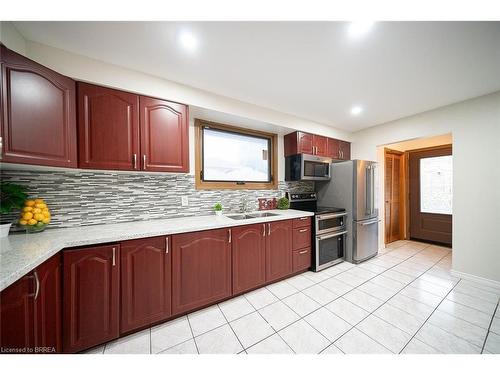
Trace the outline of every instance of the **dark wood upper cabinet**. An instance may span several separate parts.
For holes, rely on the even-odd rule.
[[[43,347],[48,349],[49,353],[53,352],[58,353],[62,353],[62,267],[61,254],[58,253],[40,266],[36,268],[37,277],[39,281],[39,290],[34,301],[34,345],[39,348]]]
[[[45,353],[60,353],[62,348],[61,342],[62,338],[61,315],[61,256],[57,254],[0,293],[0,346],[3,350],[10,349],[16,349],[24,353]]]
[[[237,294],[263,285],[266,281],[266,271],[265,267],[266,261],[266,242],[265,238],[266,232],[266,224],[256,224],[237,227],[232,229],[232,274],[233,294]]]
[[[218,301],[231,295],[231,244],[232,236],[230,228],[172,235],[172,313],[177,314],[189,311]]]
[[[120,249],[121,257],[121,323],[120,332],[123,333],[149,325],[168,318],[171,314],[171,266],[170,237],[157,237],[126,241],[121,243]]]
[[[65,352],[74,353],[119,337],[119,319],[120,263],[119,244],[101,246],[68,250],[63,251],[63,348]]]
[[[185,173],[189,171],[188,122],[188,110],[187,106],[182,104],[141,96],[140,99],[140,126],[142,169],[149,171],[172,172],[181,172]]]
[[[90,84],[78,82],[77,86],[78,92],[78,114],[79,166],[83,168],[121,170],[140,170],[139,119],[139,96],[134,94]]]
[[[75,96],[75,82],[71,79],[55,72],[0,45],[1,78],[1,124],[0,129],[3,147],[0,151],[0,160],[4,162],[19,163],[63,167],[77,167],[77,150]]]
[[[344,160],[350,160],[351,158],[351,146],[350,142],[343,141],[339,141],[340,157],[339,159]]]
[[[28,350],[34,346],[34,317],[33,313],[35,286],[34,278],[31,274],[22,278],[1,292],[0,297],[0,347],[5,351],[6,349],[13,350]]]
[[[314,146],[313,153],[314,155],[323,156],[327,157],[327,142],[328,138],[323,136],[315,135],[313,135],[313,148]]]
[[[286,220],[267,223],[266,225],[268,230],[266,234],[266,282],[273,281],[284,277],[292,273],[292,220]]]
[[[284,149],[285,157],[301,153],[327,157],[337,160],[350,160],[350,143],[348,142],[336,139],[297,131],[284,136]]]

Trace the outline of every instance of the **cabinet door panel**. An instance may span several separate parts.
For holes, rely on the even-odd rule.
[[[109,245],[96,247],[63,251],[63,295],[64,301],[63,318],[64,336],[63,343],[65,352],[77,352],[116,338],[119,334],[119,270],[120,264],[119,245]]]
[[[172,236],[172,314],[179,314],[223,299],[231,295],[231,247],[229,241],[229,229],[223,229],[181,234]]]
[[[34,347],[33,318],[34,277],[33,276],[25,276],[1,292],[0,297],[0,347],[4,349],[13,349],[26,350]]]
[[[311,246],[311,228],[309,227],[303,227],[301,228],[297,228],[293,229],[293,240],[292,242],[293,246],[293,250],[295,250]]]
[[[188,172],[189,168],[188,153],[189,153],[188,138],[188,121],[187,106],[180,104],[147,97],[140,97],[140,114],[141,140],[142,168],[149,171],[178,172]]]
[[[297,272],[302,270],[306,270],[311,267],[312,262],[311,247],[307,248],[296,250],[293,251],[293,272]]]
[[[2,64],[2,95],[1,134],[3,138],[3,153],[1,160],[7,162],[66,167],[77,167],[76,134],[75,86],[74,81],[28,59],[1,46],[0,53]]]
[[[265,238],[266,224],[256,224],[238,227],[232,229],[232,256],[233,278],[233,294],[240,293],[252,289],[264,284],[266,280],[265,263],[265,258],[266,254],[265,247],[266,243]]]
[[[61,254],[57,254],[35,269],[40,284],[39,293],[34,304],[34,339],[35,347],[46,347],[49,353],[62,353],[62,273]]]
[[[339,141],[339,145],[341,153],[341,159],[344,160],[350,160],[351,156],[350,155],[351,146],[350,142],[343,141]]]
[[[340,141],[336,139],[331,138],[327,138],[327,156],[333,159],[340,159]]]
[[[269,235],[266,236],[266,281],[269,282],[289,275],[292,271],[292,221],[290,220],[267,223],[270,227]]]
[[[169,248],[171,243],[167,244],[171,237],[157,237],[121,242],[121,329],[122,333],[168,318],[171,313],[171,265],[170,250],[167,254],[167,245]]]
[[[297,132],[297,138],[298,136],[297,145],[297,149],[298,147],[297,153],[313,154],[313,135],[306,133],[301,132]]]
[[[102,169],[139,170],[139,97],[134,94],[79,82],[78,87],[78,121],[79,143],[79,164],[81,168]],[[136,159],[134,163],[134,154]]]
[[[322,136],[314,135],[313,136],[313,145],[315,148],[315,155],[322,156],[327,156],[327,138]]]

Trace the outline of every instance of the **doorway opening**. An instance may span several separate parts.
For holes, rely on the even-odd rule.
[[[415,240],[443,245],[451,247],[452,243],[452,176],[453,172],[452,153],[452,137],[450,133],[440,136],[422,139],[416,139],[390,144],[379,147],[379,162],[382,178],[383,204],[379,205],[383,209],[382,222],[383,240],[385,245],[400,240]]]

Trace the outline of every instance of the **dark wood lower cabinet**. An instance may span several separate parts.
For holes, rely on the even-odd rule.
[[[33,312],[35,285],[33,276],[25,276],[0,293],[0,327],[1,331],[0,338],[0,348],[3,353],[15,352],[25,353],[29,353],[34,345],[34,319]]]
[[[35,348],[41,352],[52,353],[62,353],[62,269],[61,254],[57,254],[36,269],[37,275],[39,282],[39,290],[34,301],[34,340]]]
[[[171,266],[170,237],[157,237],[126,241],[121,243],[121,322],[120,333],[125,333],[129,331],[143,327],[168,318],[171,314]]]
[[[64,300],[63,317],[63,347],[65,352],[74,353],[119,337],[119,306],[120,246],[116,244],[63,251],[63,296]]]
[[[265,238],[266,230],[266,224],[256,224],[237,227],[232,229],[232,278],[233,294],[240,293],[263,285],[266,281],[265,265],[266,259],[266,242]]]
[[[57,254],[39,266],[33,271],[0,293],[0,345],[2,353],[14,352],[25,353],[58,353],[62,351],[61,322],[61,255]]]
[[[174,235],[172,237],[172,310],[173,314],[183,313],[218,301],[231,296],[231,229],[220,229]]]
[[[267,223],[266,248],[266,282],[273,281],[287,276],[292,273],[292,220],[285,220],[283,221],[279,221]]]

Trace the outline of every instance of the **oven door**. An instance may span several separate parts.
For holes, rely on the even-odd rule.
[[[345,249],[345,239],[347,231],[341,231],[339,232],[334,232],[316,237],[315,262],[315,271],[319,271],[326,268],[343,261]]]
[[[322,235],[322,234],[334,231],[340,231],[345,230],[346,226],[346,219],[347,213],[343,212],[341,213],[321,214],[315,216],[316,235]]]
[[[303,154],[301,162],[301,180],[330,180],[330,171],[331,159],[327,158],[310,155]]]

